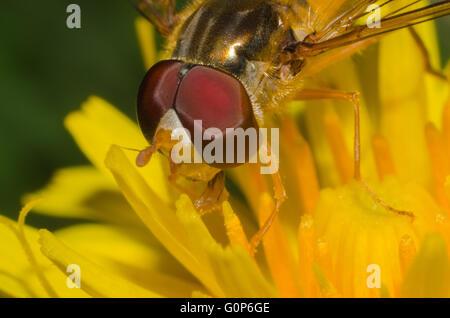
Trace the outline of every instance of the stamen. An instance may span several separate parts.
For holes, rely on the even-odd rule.
[[[380,180],[382,180],[388,175],[395,175],[395,169],[390,149],[389,145],[386,139],[380,134],[375,134],[372,139],[372,145],[374,153],[377,169]]]
[[[247,173],[245,181],[246,181],[245,185],[247,193],[247,197],[249,198],[252,208],[257,212],[259,204],[259,194],[270,191],[270,187],[268,186],[267,181],[264,176],[260,172],[260,164],[252,164],[247,167],[246,171]]]
[[[445,148],[443,148],[447,150],[448,159],[449,159],[448,165],[450,166],[450,99],[449,99],[444,109],[443,116],[443,136]]]
[[[325,130],[339,175],[342,183],[345,184],[352,178],[354,173],[352,159],[348,150],[344,139],[342,130],[339,118],[335,112],[327,112],[324,119],[325,125]]]
[[[315,236],[314,232],[313,219],[311,215],[304,215],[301,220],[298,233],[298,242],[299,264],[299,273],[301,280],[302,284],[302,288],[305,297],[316,297],[318,294],[318,287],[314,279],[314,275],[312,267],[314,260],[314,253],[315,255],[314,246]]]
[[[443,115],[443,136],[444,148],[447,152],[448,166],[450,170],[450,99],[449,99],[446,104],[444,108]],[[448,175],[445,182],[446,198],[450,206],[450,176]],[[450,251],[450,247],[449,245],[449,249]]]
[[[408,235],[404,235],[401,239],[399,243],[399,255],[403,276],[405,276],[409,267],[414,259],[417,253],[415,244],[412,238]]]
[[[300,134],[295,126],[294,122],[291,119],[285,118],[282,123],[283,128],[281,132],[284,141],[289,154],[288,158],[291,162],[290,166],[294,168],[294,172],[297,177],[298,184],[297,188],[300,199],[303,205],[303,209],[307,214],[312,214],[314,211],[319,198],[319,185],[313,156],[309,145]]]
[[[317,262],[320,267],[325,270],[331,270],[332,266],[331,256],[328,242],[323,239],[324,238],[319,238],[316,243],[315,256]],[[326,271],[325,274],[332,274],[330,273]]]
[[[450,216],[450,205],[447,199],[445,186],[446,178],[450,173],[447,155],[441,133],[438,130],[433,124],[429,123],[426,127],[426,137],[429,150],[431,163],[434,186],[436,199],[438,202],[447,212]]]
[[[6,225],[17,237],[25,253],[27,258],[30,263],[32,268],[35,272],[40,282],[50,297],[55,298],[59,296],[57,294],[46,278],[39,265],[36,259],[26,238],[24,229],[26,217],[31,210],[42,200],[40,199],[36,199],[26,204],[20,212],[17,226],[12,222],[4,217],[0,216],[0,222]]]
[[[314,275],[318,283],[320,289],[321,295],[325,298],[337,298],[341,297],[331,282],[327,279],[322,270],[317,264],[313,264],[312,268],[313,268]]]
[[[449,255],[450,253],[450,223],[449,219],[445,216],[440,213],[436,215],[435,220],[436,225],[437,223],[438,231],[446,241],[447,243],[447,248]]]
[[[228,237],[231,245],[232,246],[240,245],[241,246],[250,253],[249,248],[249,243],[246,235],[242,227],[241,223],[239,219],[232,209],[228,202],[223,202],[223,212],[226,231]]]
[[[447,176],[444,187],[445,187],[446,194],[447,200],[447,202],[450,202],[450,175],[448,176]]]
[[[280,291],[282,297],[300,297],[296,284],[296,279],[294,274],[295,268],[294,261],[285,237],[284,231],[280,223],[279,218],[275,218],[270,228],[264,236],[262,242],[263,242],[266,259],[275,284]],[[270,194],[264,192],[260,197],[258,210],[260,225],[266,220],[275,207],[273,200]]]

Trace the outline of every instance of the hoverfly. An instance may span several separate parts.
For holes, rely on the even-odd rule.
[[[195,120],[203,120],[207,127],[232,128],[264,127],[266,114],[280,107],[288,100],[327,99],[338,99],[353,103],[355,113],[354,176],[366,189],[375,201],[395,213],[413,217],[412,213],[394,209],[377,197],[363,181],[360,172],[359,114],[358,94],[331,90],[326,88],[318,90],[303,89],[301,85],[303,78],[311,76],[330,65],[357,52],[386,33],[408,27],[421,48],[429,72],[441,77],[440,73],[433,70],[426,59],[427,55],[420,38],[411,26],[450,14],[450,0],[416,7],[421,1],[409,0],[195,0],[185,9],[177,14],[175,0],[129,0],[146,17],[167,40],[167,59],[156,64],[146,74],[139,89],[137,111],[141,130],[151,146],[140,152],[137,158],[137,166],[146,166],[154,152],[159,151],[168,155],[174,145],[170,137],[173,130],[183,127],[193,134]],[[174,185],[192,196],[198,209],[205,212],[219,206],[227,198],[223,169],[230,166],[225,164],[175,164],[171,161],[171,180]],[[251,241],[253,252],[276,216],[286,196],[279,173],[272,174],[276,207],[269,218]],[[390,9],[382,15],[377,28],[357,22],[369,14],[368,7],[374,5]],[[189,189],[183,188],[176,182],[178,178],[207,183],[206,189],[196,197]]]

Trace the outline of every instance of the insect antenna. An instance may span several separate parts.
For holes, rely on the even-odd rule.
[[[142,151],[143,150],[140,150],[133,148],[126,147],[118,145],[117,145],[118,147],[124,150],[136,152],[138,152],[138,153]]]

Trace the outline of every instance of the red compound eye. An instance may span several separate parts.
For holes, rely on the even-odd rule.
[[[180,85],[175,104],[175,108],[185,128],[192,129],[195,120],[202,120],[203,129],[214,127],[224,131],[227,128],[235,128],[245,126],[252,117],[252,110],[248,96],[243,86],[238,80],[231,76],[222,72],[208,67],[200,66],[195,66],[186,75],[183,79]]]
[[[207,128],[217,128],[222,132],[223,152],[223,158],[222,162],[210,164],[219,168],[231,167],[240,164],[243,159],[235,160],[231,163],[227,161],[227,138],[234,138],[227,134],[227,128],[240,128],[244,130],[257,127],[249,97],[243,85],[234,77],[218,70],[204,66],[185,64],[179,61],[167,60],[158,63],[149,70],[142,81],[139,92],[137,113],[139,124],[144,135],[151,145],[154,141],[154,136],[160,122],[169,109],[174,108],[184,128],[189,130],[195,146],[194,136],[200,132],[201,136]],[[194,123],[197,119],[202,121],[202,131],[194,132]],[[246,148],[239,154],[244,154],[246,162],[251,155],[247,144]],[[212,141],[207,140],[202,142],[200,152],[203,153],[203,148]],[[231,149],[234,153],[233,157],[237,158],[240,149]],[[235,142],[235,147],[239,144]]]
[[[155,132],[161,119],[168,110],[173,106],[180,78],[179,73],[182,66],[182,62],[171,60],[166,60],[156,64],[148,71],[143,80],[139,89],[137,113],[139,124],[144,135],[149,142],[152,143]]]
[[[209,128],[216,128],[220,129],[226,138],[225,132],[227,128],[241,128],[245,129],[256,126],[250,100],[246,91],[242,84],[235,78],[223,72],[209,67],[201,66],[196,66],[189,70],[182,80],[176,97],[175,108],[182,125],[190,131],[192,138],[194,135],[194,120],[201,120],[203,131]]]

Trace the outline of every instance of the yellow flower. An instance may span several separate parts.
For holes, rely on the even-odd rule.
[[[248,239],[272,210],[274,205],[269,182],[253,168],[245,166],[229,171],[228,176],[233,185],[231,199],[223,204],[223,213],[199,215],[188,197],[169,186],[167,159],[156,153],[147,167],[139,170],[134,164],[136,154],[121,147],[143,149],[147,144],[136,124],[99,97],[90,97],[80,109],[67,117],[65,125],[93,166],[67,168],[58,172],[46,188],[25,198],[27,203],[17,223],[0,215],[0,295],[15,297],[269,297],[450,297],[450,227],[448,219],[450,211],[450,109],[448,85],[425,72],[419,51],[407,31],[400,31],[387,37],[360,56],[338,63],[320,75],[322,83],[347,91],[358,90],[362,93],[362,173],[377,194],[391,205],[414,213],[414,219],[394,214],[379,206],[360,185],[352,180],[351,144],[353,136],[353,114],[350,106],[333,101],[300,103],[294,102],[289,108],[293,115],[281,119],[281,173],[290,196],[255,256],[250,255]],[[80,219],[83,223],[55,231],[37,230],[24,224],[26,215],[32,208],[38,213],[60,218]],[[137,27],[147,68],[155,60],[156,52],[151,39],[152,29],[140,19]],[[430,22],[417,28],[431,53],[435,64],[439,58],[433,27]],[[81,288],[68,288],[67,277],[72,278],[71,263],[80,267]],[[292,118],[298,118],[300,130]]]

